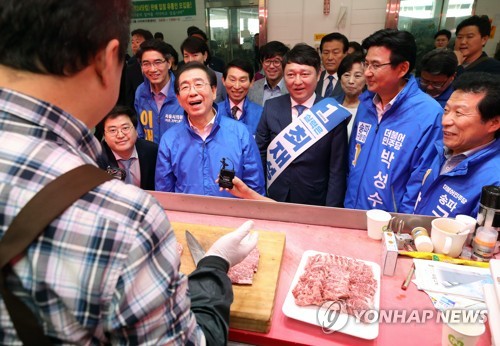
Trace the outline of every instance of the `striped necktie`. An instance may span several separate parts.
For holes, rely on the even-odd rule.
[[[238,106],[233,106],[231,109],[231,114],[233,119],[238,120],[237,115],[238,110],[239,110]]]
[[[325,91],[324,96],[325,97],[331,97],[333,93],[333,80],[335,78],[331,75],[328,76],[329,82]]]

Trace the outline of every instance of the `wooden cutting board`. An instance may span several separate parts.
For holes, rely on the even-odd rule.
[[[258,247],[260,254],[258,270],[254,277],[252,285],[233,285],[234,298],[230,312],[230,327],[240,329],[261,332],[268,332],[270,328],[278,279],[285,242],[285,233],[278,232],[259,231]],[[189,230],[206,250],[221,236],[235,229],[184,223],[171,222],[178,242],[182,244],[184,248],[181,258],[181,265],[180,270],[185,274],[191,273],[195,268],[185,237],[185,230]]]

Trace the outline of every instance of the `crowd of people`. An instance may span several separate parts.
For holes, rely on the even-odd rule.
[[[140,29],[131,32],[132,55],[124,65],[130,32],[131,5],[127,0],[105,3],[95,0],[81,2],[4,0],[0,6],[0,148],[1,238],[24,205],[47,183],[75,167],[89,163],[107,170],[120,169],[125,184],[115,178],[91,190],[66,209],[19,257],[7,264],[1,282],[33,312],[45,335],[54,343],[169,344],[219,344],[227,340],[232,289],[226,271],[241,260],[257,245],[248,223],[215,242],[189,278],[180,273],[173,231],[163,209],[144,189],[360,209],[373,209],[440,216],[476,215],[482,185],[500,185],[500,63],[482,52],[492,28],[486,16],[472,16],[457,25],[455,50],[445,49],[448,32],[436,33],[437,48],[423,57],[420,78],[414,78],[417,45],[411,32],[383,28],[364,39],[360,46],[337,32],[323,36],[319,50],[302,43],[290,48],[276,40],[259,47],[259,61],[264,77],[255,82],[254,62],[238,59],[226,63],[211,56],[205,32],[192,27],[181,47],[182,62],[163,36]],[[5,306],[0,299],[0,344],[21,344],[19,330],[13,325]],[[235,173],[232,189],[217,184],[221,164]]]
[[[480,189],[465,189],[465,185],[448,178],[432,197],[422,198],[423,188],[444,174],[430,174],[432,160],[438,155],[434,149],[437,144],[441,158],[454,162],[452,171],[445,173],[452,177],[467,169],[466,179],[474,180],[479,170],[468,166],[480,162],[464,159],[483,153],[483,144],[490,149],[495,146],[498,131],[489,129],[480,141],[478,135],[462,131],[459,124],[445,125],[451,106],[446,105],[458,86],[481,81],[484,88],[465,92],[481,94],[484,98],[471,105],[477,112],[479,122],[497,123],[497,118],[490,119],[481,103],[498,113],[497,104],[490,104],[498,91],[494,83],[487,82],[491,75],[500,74],[500,62],[486,55],[482,50],[489,37],[491,26],[486,16],[471,16],[457,25],[454,49],[450,49],[451,32],[444,29],[435,33],[435,49],[422,56],[418,78],[415,72],[417,47],[413,35],[406,31],[386,29],[375,32],[358,44],[339,32],[327,33],[321,40],[319,51],[304,43],[290,48],[280,41],[271,41],[260,47],[258,64],[264,77],[255,81],[254,63],[241,58],[225,63],[221,73],[209,67],[210,55],[205,32],[191,26],[180,50],[184,60],[174,74],[169,61],[171,55],[165,43],[153,39],[145,40],[136,51],[135,58],[142,67],[144,82],[136,89],[134,106],[139,118],[137,129],[138,137],[160,144],[154,180],[155,190],[160,191],[231,197],[242,197],[239,187],[256,192],[253,196],[283,202],[360,209],[377,208],[396,212],[451,216],[461,213],[476,216]],[[323,99],[349,112],[347,119],[340,118],[335,128],[327,128],[312,117]],[[216,181],[222,158],[228,161],[235,174],[236,189],[219,189]],[[205,72],[183,90],[173,87],[186,71],[185,67],[194,63]],[[484,173],[482,185],[499,184],[499,177]],[[468,144],[458,150],[452,146],[455,136]],[[306,117],[308,126],[319,135],[310,136],[304,126]],[[499,164],[494,154],[485,166]],[[454,207],[442,206],[445,200]],[[242,132],[239,122],[247,128]],[[258,151],[260,160],[254,159]]]

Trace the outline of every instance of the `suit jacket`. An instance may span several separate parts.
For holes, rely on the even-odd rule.
[[[345,120],[314,144],[291,163],[281,174],[268,189],[268,196],[277,201],[327,206],[342,207],[346,188],[347,160],[348,151],[347,128],[348,120]],[[266,171],[266,164],[267,148],[271,141],[287,126],[292,122],[291,107],[291,99],[288,94],[268,100],[265,105],[256,133],[256,140]],[[315,103],[321,100],[317,95]]]
[[[264,86],[266,82],[266,81],[265,77],[254,82],[251,88],[250,88],[247,96],[249,100],[262,106],[264,105],[263,96],[264,98]],[[281,94],[283,95],[288,94],[288,91],[285,85],[284,81],[282,82],[283,86],[281,89]]]
[[[158,144],[153,142],[138,138],[135,146],[137,151],[140,168],[141,180],[140,187],[145,190],[155,190],[155,173],[158,148]],[[118,167],[118,164],[113,153],[105,141],[103,139],[102,144],[107,163],[103,163],[112,167]],[[101,168],[104,168],[101,164]]]
[[[316,89],[316,95],[323,97],[323,98],[328,97],[332,97],[336,99],[340,104],[341,102],[345,95],[343,89],[342,89],[340,80],[337,80],[337,82],[334,87],[332,94],[333,95],[322,95],[325,75],[328,72],[324,71],[320,74],[320,75]]]
[[[134,109],[135,92],[138,86],[144,82],[144,77],[142,73],[141,65],[136,56],[130,58],[125,68],[125,78],[124,94],[125,92],[123,102],[119,103],[128,106]]]

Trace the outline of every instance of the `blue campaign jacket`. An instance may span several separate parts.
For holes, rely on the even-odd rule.
[[[148,140],[159,143],[164,132],[174,125],[182,121],[184,117],[184,110],[178,103],[174,90],[174,75],[170,70],[170,85],[167,96],[163,103],[159,112],[158,112],[156,103],[152,96],[149,80],[146,79],[136,90],[134,106],[137,113],[138,122],[137,129],[139,138]]]
[[[242,122],[247,128],[251,135],[255,135],[256,131],[263,109],[263,107],[251,101],[247,98],[245,98],[242,113],[240,118],[238,121]],[[225,101],[217,103],[218,108],[221,115],[226,116],[232,118],[229,98],[227,97]]]
[[[414,212],[416,214],[444,217],[454,217],[459,214],[465,214],[476,218],[478,211],[482,187],[488,185],[500,186],[500,139],[496,139],[493,143],[467,158],[450,172],[440,175],[440,170],[445,161],[443,142],[438,140],[435,144],[432,161],[428,167],[427,173],[423,180],[421,189]]]
[[[373,103],[374,92],[366,91],[360,96],[360,101],[350,141],[349,152],[349,171],[347,189],[345,200],[345,207],[355,209],[370,209],[374,208],[393,211],[412,213],[425,170],[421,167],[432,148],[431,144],[442,137],[441,124],[441,119],[443,111],[439,104],[428,95],[419,89],[414,77],[411,76],[404,88],[399,94],[391,107],[383,116],[379,125],[376,109]]]
[[[216,113],[214,125],[211,132],[205,141],[190,128],[186,115],[182,122],[168,130],[161,140],[158,154],[155,178],[155,187],[156,191],[176,192],[194,194],[227,197],[233,197],[229,192],[219,190],[219,186],[214,182],[218,177],[221,166],[221,159],[225,158],[229,165],[228,169],[234,169],[236,175],[251,188],[261,194],[265,194],[263,172],[262,165],[258,149],[254,139],[242,123]],[[213,107],[217,110],[215,103]]]

